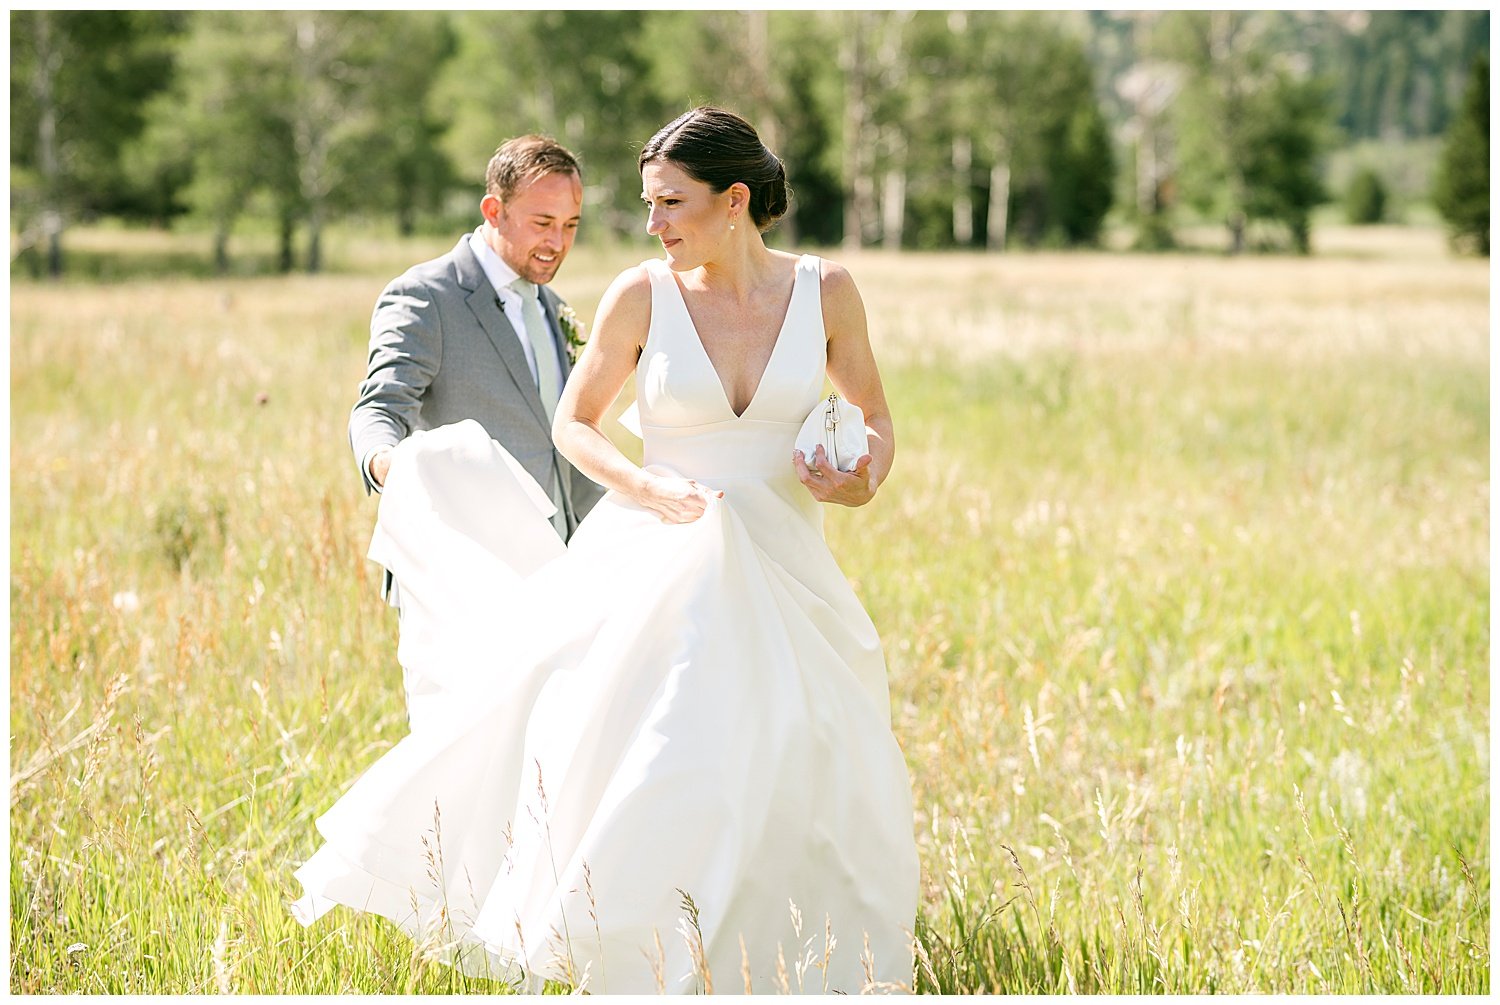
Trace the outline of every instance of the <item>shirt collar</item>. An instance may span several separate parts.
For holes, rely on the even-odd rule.
[[[469,244],[487,278],[498,295],[502,296],[512,292],[508,285],[520,276],[483,240],[482,229],[476,229],[470,236]]]

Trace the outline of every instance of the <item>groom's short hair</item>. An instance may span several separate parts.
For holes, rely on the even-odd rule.
[[[499,147],[489,162],[486,173],[486,192],[506,202],[527,184],[548,174],[561,173],[577,175],[581,180],[581,173],[576,157],[567,149],[548,136],[532,134],[509,139]]]

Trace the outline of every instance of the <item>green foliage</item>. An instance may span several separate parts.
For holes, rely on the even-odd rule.
[[[842,234],[843,188],[839,143],[842,84],[837,63],[826,56],[837,47],[838,22],[827,12],[813,17],[794,11],[769,12],[769,96],[781,158],[787,168],[793,198],[789,216],[777,229],[783,241],[797,240],[826,246],[836,244]]]
[[[396,219],[399,234],[412,235],[421,220],[441,214],[446,194],[455,187],[456,173],[439,145],[449,123],[448,113],[434,94],[439,71],[456,51],[457,41],[450,20],[422,11],[402,11],[379,14],[376,29],[363,42],[373,50],[362,56],[370,69],[361,82],[357,100],[361,121],[337,151],[344,177],[332,193],[339,211],[355,213],[383,211]]]
[[[284,219],[301,211],[296,195],[294,138],[284,112],[290,106],[290,76],[284,63],[287,40],[266,14],[219,12],[198,12],[177,48],[178,71],[171,90],[148,105],[146,128],[130,152],[132,169],[144,175],[189,177],[183,196],[190,209],[212,223],[218,238],[216,255],[220,269],[227,268],[227,241],[234,224],[258,192],[274,199]]]
[[[442,141],[464,190],[476,204],[486,165],[498,145],[508,137],[532,131],[552,135],[579,155],[586,187],[585,232],[601,224],[608,229],[638,229],[640,185],[630,144],[639,144],[665,120],[665,106],[655,98],[641,39],[649,19],[631,11],[507,11],[470,11],[453,16],[457,45],[452,60],[442,66],[435,95],[452,122]],[[477,213],[471,210],[464,225],[473,226]]]
[[[186,174],[191,179],[185,193],[189,206],[215,228],[218,267],[228,268],[227,240],[239,217],[260,199],[280,228],[282,270],[294,265],[293,234],[303,224],[309,229],[305,263],[311,271],[319,268],[321,225],[339,212],[388,209],[408,233],[419,208],[435,209],[448,182],[447,164],[432,146],[441,124],[427,103],[432,69],[453,45],[445,21],[406,12],[320,12],[215,11],[196,13],[178,47],[178,72],[173,89],[150,105],[148,127],[132,151],[134,171],[148,175]]]
[[[1141,216],[1138,222],[1137,231],[1131,246],[1133,251],[1156,252],[1170,250],[1177,247],[1177,238],[1163,213],[1153,213]]]
[[[1310,250],[1310,215],[1313,208],[1328,198],[1321,179],[1320,160],[1329,138],[1329,109],[1326,86],[1319,80],[1299,80],[1280,70],[1254,105],[1247,128],[1247,156],[1244,164],[1245,214],[1249,220],[1269,220],[1286,226],[1296,252],[1307,254]]]
[[[1364,140],[1332,151],[1328,156],[1327,183],[1332,191],[1346,193],[1356,174],[1365,167],[1373,167],[1378,171],[1386,196],[1384,215],[1386,222],[1403,223],[1437,219],[1436,212],[1431,206],[1433,183],[1441,157],[1442,137],[1432,137],[1420,140]]]
[[[227,525],[227,502],[221,495],[214,493],[203,499],[190,499],[179,495],[158,506],[152,522],[153,535],[163,556],[174,569],[187,569],[195,558],[202,558],[206,548],[222,551]]]
[[[1327,84],[1299,73],[1281,57],[1280,25],[1240,11],[1183,11],[1170,16],[1162,36],[1163,51],[1182,66],[1186,76],[1176,106],[1176,123],[1181,136],[1178,152],[1183,199],[1204,215],[1223,220],[1229,232],[1231,252],[1245,248],[1246,227],[1253,220],[1270,220],[1286,227],[1293,248],[1304,253],[1310,249],[1310,209],[1326,199],[1320,176],[1320,159],[1330,139]]]
[[[1253,16],[1275,30],[1278,51],[1331,82],[1336,124],[1343,136],[1355,140],[1413,141],[1440,135],[1461,104],[1467,66],[1489,48],[1490,12],[1486,10],[1304,10],[1260,10]],[[1101,94],[1110,121],[1123,122],[1129,118],[1129,100],[1114,87],[1152,53],[1154,29],[1165,19],[1161,11],[1143,10],[1091,11],[1088,16],[1090,57],[1105,85]]]
[[[1382,222],[1385,218],[1387,195],[1386,188],[1379,172],[1369,167],[1363,167],[1357,171],[1349,183],[1345,193],[1344,206],[1346,219],[1353,224],[1373,224]]]
[[[48,269],[55,274],[61,270],[61,233],[67,221],[102,213],[137,214],[159,212],[162,207],[149,191],[139,191],[119,169],[120,151],[142,126],[145,103],[171,80],[170,42],[184,14],[146,11],[39,11],[12,11],[10,78],[11,211],[24,248],[47,242]]]
[[[981,208],[979,235],[991,248],[1015,237],[1024,246],[1088,244],[1096,240],[1113,198],[1115,163],[1109,133],[1094,92],[1094,76],[1080,37],[1069,25],[1037,12],[968,12],[961,29],[950,36],[951,51],[943,65],[950,83],[937,112],[926,111],[928,122],[946,124],[939,149],[947,150],[954,137],[966,140],[974,152],[972,176],[978,183],[973,193]],[[992,204],[996,198],[1006,199],[1004,241],[989,232],[1002,220]],[[1006,190],[996,191],[996,178],[1008,178]]]
[[[1068,245],[1092,245],[1097,244],[1104,220],[1113,203],[1116,159],[1108,128],[1097,103],[1091,100],[1079,100],[1067,122],[1065,133],[1053,150],[1050,193],[1056,228]]]
[[[1258,222],[1305,250],[1310,210],[1345,179],[1327,174],[1328,123],[1384,143],[1443,130],[1460,104],[1465,67],[1487,47],[1488,11],[735,11],[16,11],[12,13],[12,205],[22,266],[59,265],[64,222],[104,214],[166,226],[188,213],[187,225],[213,231],[212,265],[229,272],[231,235],[239,255],[248,229],[274,230],[280,269],[321,266],[323,228],[333,220],[391,218],[399,234],[452,232],[472,225],[482,169],[499,141],[528,130],[552,133],[582,156],[586,185],[584,241],[622,237],[643,244],[633,152],[658,126],[696,102],[719,102],[748,116],[787,164],[795,201],[773,240],[943,248],[1096,244],[1111,206],[1121,201],[1143,247],[1170,248],[1185,208],[1225,223],[1235,250]],[[1429,195],[1427,157],[1400,150],[1401,171],[1382,160],[1397,213]],[[1142,76],[1164,85],[1142,101]],[[1172,86],[1173,65],[1187,68],[1181,87]]]
[[[181,27],[182,14],[173,12],[72,10],[11,12],[11,164],[37,172],[43,155],[39,133],[44,115],[50,115],[56,132],[57,184],[67,192],[67,208],[77,214],[132,213],[137,195],[122,181],[115,162],[123,145],[142,128],[145,103],[172,79],[171,42]]]
[[[1488,255],[1490,222],[1489,65],[1488,56],[1481,56],[1473,65],[1462,111],[1448,133],[1434,189],[1434,202],[1446,221],[1455,243],[1471,243],[1483,255]]]
[[[1079,40],[1060,32],[1040,46],[1036,34],[1021,33],[1014,44],[1041,49],[1031,68],[1048,85],[1044,88],[1017,87],[1008,97],[1009,102],[1038,101],[1052,113],[1039,124],[1037,166],[1022,171],[1019,183],[1013,183],[1011,214],[1022,242],[1029,246],[1094,244],[1113,200],[1115,161],[1108,130],[1093,93],[1093,75]],[[1024,151],[1031,145],[1023,141],[1015,145]]]
[[[1464,69],[1489,48],[1489,10],[1422,10],[1341,11],[1337,16],[1345,28],[1315,55],[1318,70],[1338,82],[1336,89],[1337,124],[1346,135],[1356,138],[1416,138],[1441,135],[1462,105]]]

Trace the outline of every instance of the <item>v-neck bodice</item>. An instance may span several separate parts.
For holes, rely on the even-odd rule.
[[[704,354],[719,380],[727,404],[729,405],[734,418],[742,418],[750,409],[759,390],[760,380],[769,368],[787,327],[793,316],[791,305],[795,297],[802,278],[802,271],[794,267],[792,291],[766,360],[762,365],[756,384],[752,390],[751,398],[743,409],[735,410],[733,406],[734,397],[730,384],[726,383],[718,366],[714,362],[698,326],[686,304],[686,294],[674,273],[669,271],[687,317],[687,327],[691,330]]]
[[[754,478],[789,472],[794,434],[822,394],[826,361],[826,337],[822,318],[819,258],[805,254],[797,262],[791,299],[774,347],[745,412],[735,415],[725,389],[688,312],[681,288],[665,262],[656,259],[644,263],[652,285],[652,313],[649,331],[637,369],[637,400],[647,463],[660,463],[689,477],[702,478],[720,474]]]

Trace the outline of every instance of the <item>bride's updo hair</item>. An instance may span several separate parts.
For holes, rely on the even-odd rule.
[[[684,114],[661,128],[645,145],[638,160],[639,170],[652,161],[669,161],[681,167],[686,173],[721,193],[737,182],[745,183],[750,192],[749,213],[757,228],[764,233],[789,209],[790,194],[783,162],[766,148],[751,124],[735,113],[713,106],[700,106]]]

